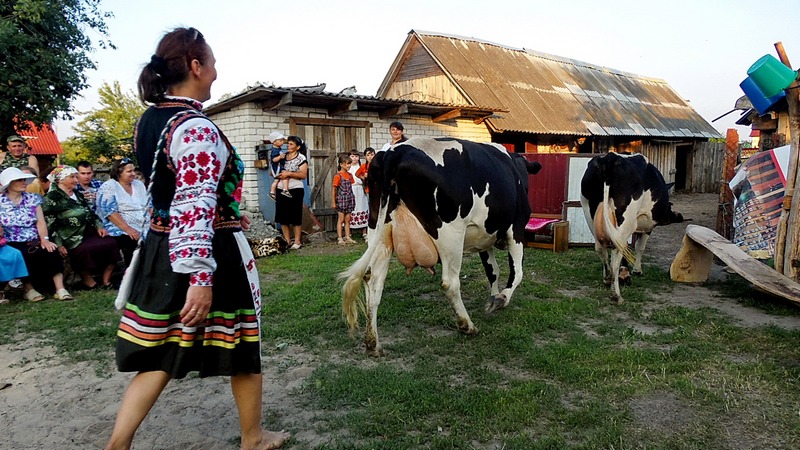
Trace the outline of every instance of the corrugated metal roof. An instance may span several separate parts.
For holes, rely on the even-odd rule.
[[[701,138],[722,137],[719,133],[675,92],[664,80],[641,76],[587,63],[525,49],[512,48],[476,39],[411,30],[407,41],[417,39],[449,78],[474,105],[490,105],[506,109],[508,113],[496,114],[486,120],[497,130],[546,134],[597,135],[648,137],[688,137]],[[380,88],[379,96],[390,83],[391,72]]]
[[[228,110],[236,106],[249,102],[268,102],[284,98],[287,94],[291,94],[291,99],[289,103],[293,105],[320,108],[332,108],[352,102],[357,102],[356,109],[360,111],[371,111],[380,112],[400,106],[405,106],[408,113],[435,116],[456,109],[462,111],[462,117],[481,118],[486,117],[498,112],[502,113],[507,110],[500,108],[470,104],[460,104],[425,101],[419,101],[411,99],[396,99],[353,94],[326,92],[324,84],[316,87],[278,87],[269,85],[258,84],[248,87],[243,91],[204,108],[205,113],[211,115]]]
[[[34,155],[55,155],[62,154],[63,150],[53,129],[49,124],[45,124],[40,127],[35,126],[32,122],[26,122],[28,129],[24,130],[18,129],[17,134],[25,139],[29,148],[28,153]]]

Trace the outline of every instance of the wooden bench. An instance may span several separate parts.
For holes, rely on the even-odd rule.
[[[555,252],[559,252],[566,251],[569,247],[569,222],[563,219],[563,215],[555,214],[550,214],[532,213],[525,229],[526,246],[536,248],[550,249]],[[546,239],[536,239],[542,237]]]
[[[703,282],[708,279],[714,255],[734,271],[750,282],[758,289],[775,296],[782,297],[800,305],[800,284],[778,272],[750,256],[738,247],[714,231],[705,227],[689,224],[686,229],[682,247],[676,255],[670,267],[670,275],[672,280],[678,282]]]

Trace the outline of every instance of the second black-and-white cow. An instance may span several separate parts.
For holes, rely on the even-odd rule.
[[[524,229],[530,215],[528,199],[528,174],[537,173],[541,166],[537,163],[528,163],[522,156],[511,153],[498,144],[483,144],[447,138],[413,138],[376,155],[371,164],[368,175],[370,206],[368,247],[363,256],[339,276],[343,281],[343,310],[351,332],[357,324],[360,310],[366,313],[366,351],[377,357],[382,353],[377,330],[377,313],[392,252],[409,271],[418,265],[430,271],[440,260],[442,269],[442,286],[457,316],[457,325],[461,331],[469,334],[477,332],[462,302],[460,287],[460,272],[464,253],[479,252],[490,284],[491,297],[485,309],[489,312],[505,307],[523,276],[522,266]],[[492,247],[508,248],[510,272],[506,287],[501,292],[498,281],[499,271]],[[365,285],[365,305],[358,301],[362,281]]]
[[[623,257],[633,264],[633,274],[641,274],[642,256],[649,237],[655,226],[683,221],[682,216],[673,212],[669,200],[669,188],[660,172],[641,154],[628,155],[612,153],[591,158],[581,182],[581,202],[587,222],[595,238],[595,248],[603,262],[604,280],[607,284],[613,284],[612,299],[619,303],[623,302],[619,286],[619,272]],[[629,248],[628,242],[634,233],[638,234],[635,244],[635,256]]]

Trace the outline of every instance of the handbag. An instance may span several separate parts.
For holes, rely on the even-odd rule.
[[[137,246],[132,255],[131,262],[124,272],[114,305],[117,310],[122,310],[130,297],[135,272],[138,270],[139,262],[139,255],[144,240],[140,238],[137,244]]]

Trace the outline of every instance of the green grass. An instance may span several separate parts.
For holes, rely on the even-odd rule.
[[[298,430],[312,428],[330,449],[435,449],[506,448],[510,449],[603,448],[703,449],[708,448],[796,448],[800,443],[800,389],[800,332],[775,326],[745,327],[716,309],[679,307],[668,300],[673,285],[666,273],[646,264],[644,277],[623,288],[624,305],[609,304],[607,287],[602,284],[600,263],[592,251],[578,248],[562,254],[526,249],[525,278],[508,308],[488,316],[482,312],[489,291],[477,256],[466,257],[461,279],[464,303],[480,333],[467,337],[457,332],[454,315],[440,288],[440,278],[415,269],[408,277],[396,261],[391,266],[378,316],[379,334],[388,355],[377,360],[364,355],[361,333],[351,338],[341,315],[341,298],[336,275],[359,257],[358,247],[341,253],[315,256],[292,254],[258,260],[265,299],[263,329],[266,354],[281,359],[285,342],[320,361],[304,385],[293,394],[314,419],[274,418],[282,427]],[[111,293],[81,293],[74,302],[16,303],[0,309],[0,344],[36,337],[70,358],[95,361],[99,367],[109,367],[118,313],[113,311]],[[777,316],[800,317],[799,309],[757,294],[735,276],[725,282],[710,284],[716,295],[733,296],[728,302]],[[311,448],[302,437],[296,437],[289,448]],[[286,367],[298,364],[286,353]],[[502,266],[508,258],[501,251],[498,260]]]

